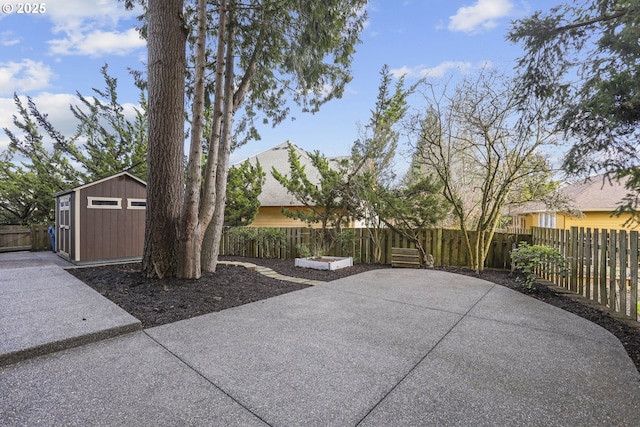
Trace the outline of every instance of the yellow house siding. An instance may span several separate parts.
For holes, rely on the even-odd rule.
[[[308,226],[307,224],[301,221],[286,217],[282,212],[280,207],[270,206],[261,206],[255,219],[250,225],[252,227],[273,227],[280,228],[291,227],[295,228]],[[302,207],[288,206],[289,211],[307,209]],[[311,226],[313,228],[320,228],[320,224],[318,223]],[[348,227],[352,227],[355,225],[351,222],[345,226]]]
[[[619,217],[611,214],[611,212],[584,212],[584,218],[567,217],[563,229],[569,229],[572,227],[577,227],[605,229],[632,229],[634,226],[623,226],[629,217],[627,214]]]
[[[284,216],[281,211],[281,207],[267,206],[261,206],[255,219],[250,225],[252,227],[306,227],[306,224],[300,221]],[[289,209],[295,209],[297,208],[289,207]]]
[[[605,229],[634,229],[633,225],[624,227],[623,223],[630,217],[627,214],[620,217],[612,216],[610,212],[599,211],[593,211],[589,212],[583,212],[584,217],[580,218],[565,215],[561,213],[556,214],[556,229],[569,229],[572,227],[577,227]],[[539,226],[539,213],[532,213],[524,215],[520,215],[524,220],[526,227]]]

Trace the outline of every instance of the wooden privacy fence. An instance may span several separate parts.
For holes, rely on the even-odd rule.
[[[638,321],[638,281],[640,246],[638,231],[614,230],[604,230],[573,227],[569,230],[561,230],[533,227],[532,232],[532,243],[557,248],[568,260],[568,270],[563,272],[553,265],[545,265],[537,272],[540,277],[579,294],[601,305],[606,306],[609,310]]]
[[[0,252],[19,251],[27,250],[38,251],[51,250],[50,239],[48,232],[48,225],[15,226],[11,225],[4,225],[0,227]]]
[[[304,228],[276,228],[284,235],[282,240],[270,240],[248,239],[225,231],[221,243],[220,254],[253,257],[269,257],[287,259],[298,257],[301,246],[313,247],[317,246],[320,238],[320,229]],[[419,239],[427,254],[433,255],[435,266],[469,266],[467,252],[461,230],[437,229],[425,229],[418,232]],[[375,262],[374,252],[375,248],[373,231],[365,228],[344,229],[342,235],[348,237],[339,239],[331,253],[323,255],[352,256],[355,262],[368,263]],[[531,236],[502,233],[496,233],[492,242],[485,266],[489,268],[510,268],[510,252],[514,244],[520,241],[531,242]],[[415,243],[400,234],[389,229],[382,229],[380,238],[381,264],[391,264],[392,254],[391,248],[415,248]]]

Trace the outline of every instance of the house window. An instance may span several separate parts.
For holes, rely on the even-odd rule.
[[[127,201],[127,209],[142,209],[142,210],[146,209],[146,199],[138,199],[128,198]]]
[[[539,216],[538,223],[539,227],[548,228],[556,228],[556,214],[554,213],[541,213]]]
[[[120,209],[123,208],[121,204],[122,200],[121,198],[99,197],[87,197],[88,203],[88,208],[93,209]]]

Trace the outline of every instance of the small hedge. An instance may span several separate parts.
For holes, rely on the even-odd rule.
[[[530,290],[536,281],[535,270],[546,265],[555,265],[561,272],[565,273],[567,269],[567,261],[557,248],[550,247],[543,245],[530,245],[526,242],[521,242],[516,249],[511,252],[512,265],[514,270],[521,271],[525,278],[524,287]]]

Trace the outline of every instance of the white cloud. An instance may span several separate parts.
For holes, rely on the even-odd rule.
[[[478,0],[473,6],[466,6],[459,8],[456,14],[450,17],[448,28],[452,31],[458,31],[468,33],[473,33],[485,28],[485,30],[494,28],[497,24],[496,20],[508,16],[514,7],[510,0]]]
[[[141,10],[126,11],[122,2],[111,0],[47,0],[46,5],[46,15],[54,21],[62,25],[65,21],[90,20],[105,23],[109,22],[116,23],[122,19],[127,19],[142,14]]]
[[[19,37],[12,31],[5,31],[0,33],[0,45],[4,46],[6,47],[15,45],[19,43],[20,43],[20,37]]]
[[[54,55],[83,55],[95,57],[106,55],[125,55],[145,46],[145,41],[141,39],[137,31],[133,27],[138,23],[133,19],[141,14],[140,10],[126,11],[122,2],[111,0],[55,0],[47,3],[47,15],[53,23],[52,31],[57,37],[49,41],[50,53]]]
[[[429,67],[422,65],[411,67],[406,66],[399,68],[389,70],[394,77],[399,77],[404,75],[408,78],[442,78],[452,71],[457,71],[463,74],[467,74],[473,70],[488,65],[486,62],[475,66],[472,63],[464,61],[446,61],[433,67]]]
[[[66,137],[72,137],[75,133],[77,129],[78,121],[70,110],[70,105],[79,105],[80,102],[75,94],[59,93],[55,94],[45,92],[31,98],[41,113],[47,115],[54,128]],[[5,98],[0,98],[0,152],[4,151],[9,145],[9,139],[1,129],[7,128],[18,136],[21,136],[21,131],[13,125],[13,116],[18,114],[13,98],[7,97]],[[135,120],[136,110],[138,106],[130,103],[126,103],[122,105],[125,116],[131,121]],[[44,142],[47,149],[52,149],[52,141],[45,135]],[[25,108],[27,104],[27,97],[19,96]],[[87,100],[91,101],[92,97],[86,96]]]
[[[55,75],[49,66],[29,59],[25,59],[20,62],[0,62],[0,96],[4,96],[11,95],[15,92],[26,92],[45,89],[51,85],[51,80]]]
[[[145,46],[146,42],[140,38],[139,32],[132,28],[124,32],[96,30],[85,34],[78,32],[71,34],[69,32],[66,38],[53,40],[49,41],[51,54],[64,55],[85,55],[93,57],[100,57],[104,55],[125,55],[137,49]]]

